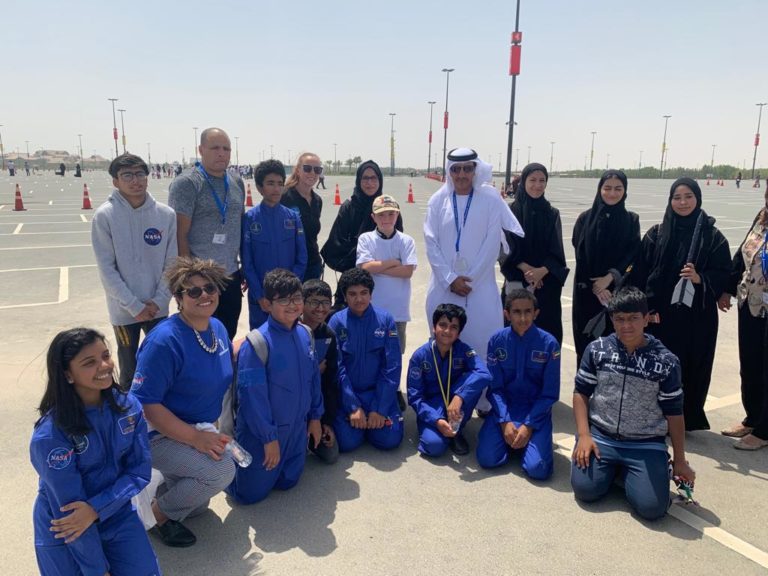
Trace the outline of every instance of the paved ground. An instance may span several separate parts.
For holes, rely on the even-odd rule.
[[[473,455],[430,462],[417,455],[413,412],[406,415],[406,440],[398,450],[384,454],[364,448],[329,467],[310,459],[302,482],[291,492],[274,494],[257,506],[232,508],[222,495],[213,500],[211,511],[189,522],[200,542],[189,550],[171,550],[154,541],[164,572],[171,575],[244,574],[422,574],[435,569],[455,574],[764,574],[768,569],[768,503],[764,493],[768,476],[768,453],[739,453],[716,431],[741,417],[735,313],[722,315],[708,415],[714,431],[687,435],[691,463],[699,473],[696,491],[701,507],[674,506],[668,518],[652,525],[634,517],[618,491],[597,505],[582,507],[574,501],[569,484],[569,455],[574,428],[569,405],[576,358],[569,344],[564,345],[561,401],[554,410],[556,440],[559,445],[554,478],[548,483],[529,482],[515,464],[493,474],[479,469]],[[4,473],[0,479],[0,523],[4,528],[2,573],[23,576],[36,573],[31,528],[31,510],[37,479],[28,461],[28,442],[43,386],[45,349],[56,331],[78,324],[96,327],[113,339],[90,245],[91,211],[81,211],[82,182],[89,184],[94,208],[109,194],[111,182],[105,173],[86,173],[84,179],[48,175],[0,179],[0,419]],[[429,271],[420,228],[428,197],[439,185],[426,179],[385,178],[385,191],[402,201],[405,228],[416,239],[420,264],[414,276],[408,355],[428,337],[423,308]],[[730,181],[724,187],[704,186],[704,206],[735,248],[762,202],[762,195],[750,187],[737,191]],[[573,263],[570,236],[577,215],[591,205],[597,181],[552,179],[546,195],[562,212],[567,258]],[[628,207],[640,213],[643,230],[662,219],[670,181],[630,181]],[[353,178],[328,176],[321,239],[325,239],[337,211],[333,204],[333,187],[338,180],[344,199],[351,191]],[[20,182],[27,212],[13,212],[13,183]],[[151,181],[150,190],[165,202],[169,180]],[[566,341],[570,340],[570,300],[563,296]],[[405,205],[408,183],[412,181],[417,203]],[[473,441],[480,423],[471,421],[468,437]],[[241,318],[241,334],[248,330],[246,313]]]

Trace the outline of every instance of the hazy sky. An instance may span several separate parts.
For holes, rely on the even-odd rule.
[[[240,162],[257,162],[272,146],[277,159],[308,149],[332,160],[336,142],[340,161],[356,154],[389,165],[390,112],[395,112],[396,165],[426,167],[430,100],[435,100],[433,152],[442,157],[442,116],[445,105],[445,67],[456,69],[450,76],[448,148],[469,145],[497,167],[506,147],[511,79],[508,75],[509,41],[514,25],[515,1],[306,1],[236,0],[165,2],[52,1],[4,0],[2,11],[2,83],[0,121],[6,151],[47,148],[76,150],[77,134],[82,133],[85,153],[108,156],[113,149],[111,97],[119,98],[118,107],[124,108],[128,149],[145,157],[150,141],[153,161],[180,159],[183,147],[188,158],[193,144],[193,127],[220,126],[239,139]],[[768,102],[768,9],[767,0],[522,0],[520,26],[523,33],[522,72],[518,79],[515,141],[521,169],[528,158],[548,164],[553,140],[555,170],[583,167],[590,148],[591,131],[596,131],[594,166],[622,167],[636,167],[639,162],[659,166],[665,113],[671,115],[667,137],[669,166],[708,164],[716,143],[715,163],[751,164],[759,102]],[[758,165],[768,166],[768,111],[765,107]]]

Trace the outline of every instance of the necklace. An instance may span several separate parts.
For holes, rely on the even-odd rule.
[[[212,328],[210,330],[212,338],[213,343],[210,347],[206,344],[201,335],[197,330],[193,328],[193,331],[196,337],[197,341],[203,350],[210,354],[216,353],[218,346],[218,341],[216,338]]]

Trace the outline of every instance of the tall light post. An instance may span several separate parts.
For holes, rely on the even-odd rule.
[[[427,174],[429,174],[431,165],[431,158],[432,154],[431,150],[432,146],[432,141],[433,111],[433,107],[436,101],[427,101],[430,106],[430,120],[429,124],[428,145],[428,159]]]
[[[119,156],[118,143],[118,133],[116,123],[115,102],[119,100],[116,98],[108,98],[108,100],[112,102],[113,122],[113,136],[115,147],[115,156]]]
[[[553,164],[554,146],[556,142],[552,141],[550,142],[551,146],[550,165],[549,171],[551,175],[553,172]]]
[[[26,148],[26,154],[28,160],[30,158],[29,149],[29,141],[27,140],[25,140]],[[82,144],[81,146],[81,154],[82,152]]]
[[[445,168],[447,153],[447,141],[448,119],[449,118],[448,107],[449,81],[450,73],[456,69],[450,68],[443,68],[442,72],[446,73],[446,96],[445,100],[444,123],[444,142],[443,151],[442,174],[442,179],[445,180]]]
[[[0,133],[0,159],[2,164],[1,169],[4,170],[5,168],[4,147],[3,149],[1,130]],[[0,125],[1,129],[3,125]]]
[[[238,166],[240,165],[239,160],[239,137],[235,135],[236,147],[236,165]],[[289,151],[289,155],[290,157],[290,152]],[[289,164],[290,162],[290,158],[289,159]]]
[[[610,167],[610,154],[608,153],[606,157],[606,169],[607,171]]]
[[[288,149],[288,164],[290,167],[291,163],[291,153],[292,153],[291,149]]]
[[[759,107],[759,112],[757,128],[755,136],[754,145],[754,150],[752,166],[752,172],[751,176],[753,180],[755,177],[755,173],[756,159],[760,138],[760,130],[761,118],[762,110],[763,106],[767,105],[768,103],[758,103],[755,105]]]
[[[531,158],[531,146],[528,146],[527,149],[527,164],[530,164]]]
[[[710,166],[710,170],[712,174],[713,177],[714,175],[714,164],[715,150],[717,145],[713,143],[712,148],[712,152]]]
[[[596,131],[592,131],[591,133],[592,137],[591,142],[591,148],[590,155],[589,170],[591,171],[593,166],[594,150],[594,146]]]
[[[197,151],[198,149],[198,140],[197,135],[198,127],[193,127],[194,135],[194,144],[193,149],[195,152],[195,163],[199,162],[198,161]]]
[[[124,155],[126,152],[126,138],[124,124],[124,114],[126,111],[126,109],[117,109],[120,113],[121,119],[122,144]]]
[[[661,156],[660,169],[660,178],[663,179],[664,169],[665,156],[666,152],[666,137],[667,133],[668,121],[671,115],[664,115],[665,123],[663,139]]]
[[[271,143],[270,146],[270,159],[274,159],[273,146]]]
[[[394,129],[394,118],[396,115],[396,113],[389,113],[391,120],[391,125],[390,148],[390,160],[391,158],[390,167],[390,176],[395,176],[395,152]]]
[[[520,155],[520,150],[521,149],[517,148],[516,151],[515,172],[518,172],[519,163]]]
[[[337,156],[337,143],[333,143],[334,149],[334,170],[337,174],[338,173]]]
[[[511,170],[514,130],[515,122],[514,123],[516,91],[516,81],[517,77],[520,73],[522,33],[519,30],[520,6],[520,0],[516,1],[516,10],[515,29],[511,36],[510,59],[509,74],[512,78],[511,86],[510,107],[508,126],[507,158],[506,165],[504,190],[508,188],[511,181]]]
[[[84,171],[85,167],[83,154],[82,135],[82,134],[78,134],[80,153],[81,163],[81,167]],[[29,159],[29,154],[27,149],[27,156]]]
[[[640,150],[639,153],[639,160],[638,169],[641,169],[642,167],[642,160],[643,150]]]
[[[151,144],[152,143],[148,142],[147,143],[148,160],[147,162],[151,169],[152,164],[151,159]]]

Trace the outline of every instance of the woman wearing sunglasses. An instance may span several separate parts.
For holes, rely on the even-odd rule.
[[[731,277],[726,291],[719,299],[718,306],[723,312],[731,309],[731,297],[736,295],[738,304],[738,336],[742,401],[746,414],[744,420],[720,431],[723,435],[739,439],[733,447],[743,450],[756,450],[768,446],[768,347],[768,189],[766,189],[765,204],[754,219],[752,226],[733,257]]]
[[[145,416],[149,424],[152,465],[165,477],[165,492],[161,484],[158,498],[152,503],[157,525],[155,531],[166,545],[176,547],[192,546],[196,540],[194,534],[181,523],[185,518],[204,509],[210,498],[231,484],[235,471],[234,460],[225,454],[225,446],[232,438],[215,431],[213,424],[219,419],[224,395],[231,383],[233,375],[231,344],[223,324],[212,316],[219,302],[219,295],[226,277],[225,270],[212,261],[180,257],[167,273],[169,288],[178,306],[179,312],[158,325],[146,338],[139,349],[132,390],[143,406]]]
[[[303,226],[307,249],[308,260],[304,280],[321,278],[323,274],[323,262],[321,258],[317,240],[321,225],[322,199],[313,189],[323,171],[322,161],[316,154],[305,152],[299,156],[292,172],[285,183],[285,191],[281,199],[282,204],[299,212]]]

